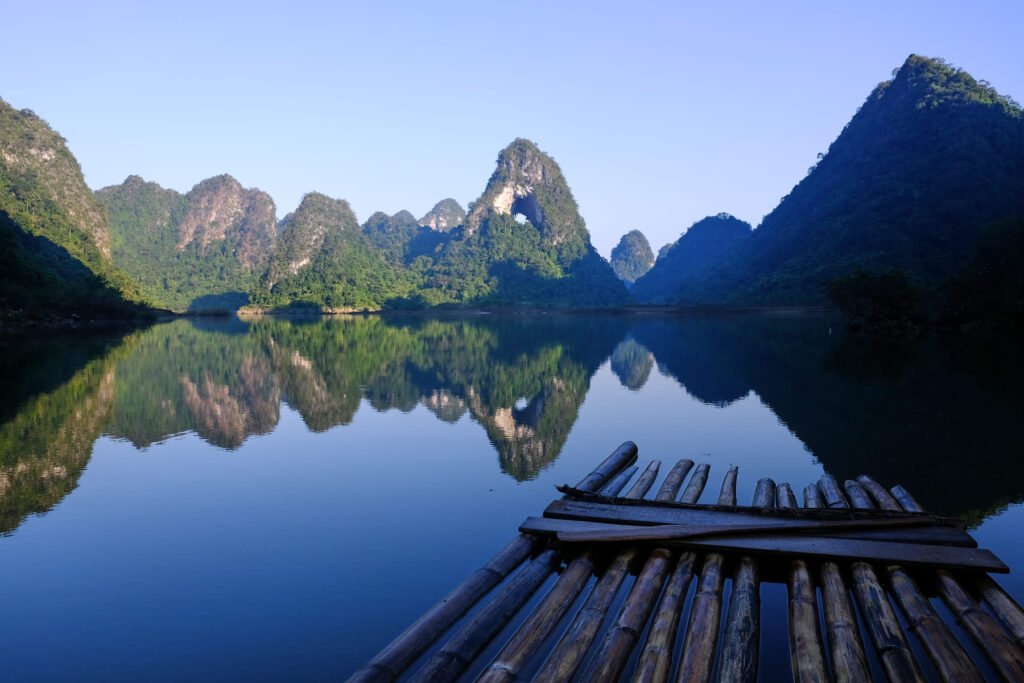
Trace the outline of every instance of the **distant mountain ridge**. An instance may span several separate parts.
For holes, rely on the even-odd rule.
[[[880,83],[816,165],[747,238],[720,254],[716,263],[697,272],[671,264],[680,259],[669,260],[686,240],[685,236],[633,290],[642,301],[690,304],[822,304],[825,283],[860,270],[901,269],[927,289],[962,271],[972,257],[984,231],[999,222],[1024,216],[1024,117],[1019,106],[965,72],[936,59],[911,55],[890,81]]]
[[[184,194],[130,175],[122,184],[91,193],[75,160],[59,135],[31,112],[0,105],[0,319],[33,311],[102,311],[112,316],[135,315],[144,303],[179,311],[237,307],[250,303],[262,309],[299,306],[335,310],[475,306],[602,307],[638,302],[675,305],[821,305],[826,284],[860,271],[900,270],[925,291],[935,291],[971,266],[975,291],[994,281],[976,254],[984,241],[989,254],[1006,254],[1024,224],[1024,114],[1015,102],[941,60],[911,55],[889,80],[877,86],[820,160],[755,230],[726,213],[700,220],[656,258],[640,232],[625,235],[610,263],[598,255],[568,184],[556,161],[528,139],[516,139],[498,154],[494,172],[468,213],[453,199],[443,199],[419,219],[407,211],[373,214],[361,227],[345,201],[311,192],[294,212],[278,222],[272,197],[225,174],[204,180]],[[999,263],[1000,282],[1019,269],[1005,258]],[[1004,232],[1003,243],[987,238],[996,227]]]

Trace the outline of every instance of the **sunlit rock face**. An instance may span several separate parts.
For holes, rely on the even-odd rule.
[[[11,192],[12,196],[0,198],[0,207],[13,215],[18,205],[7,205],[7,199],[18,202],[18,196],[30,188],[37,195],[65,217],[75,231],[85,234],[93,247],[108,260],[111,254],[109,225],[104,211],[85,182],[78,162],[68,149],[63,138],[30,109],[16,110],[0,98],[0,177],[6,180],[6,187],[18,188],[21,192]],[[67,244],[74,255],[80,257],[72,245]],[[65,246],[58,236],[53,235],[58,244]]]
[[[182,250],[191,243],[198,243],[205,251],[214,242],[229,241],[236,246],[236,254],[240,263],[247,269],[256,270],[265,268],[269,262],[277,234],[276,206],[268,194],[256,189],[246,189],[235,179],[229,175],[222,175],[202,181],[185,195],[186,209],[178,225],[178,249]]]
[[[466,213],[462,206],[455,200],[451,198],[446,198],[437,203],[429,212],[419,219],[418,224],[439,232],[445,232],[464,223],[466,218]]]
[[[122,184],[101,189],[95,194],[110,217],[111,231],[114,236],[113,261],[137,282],[149,299],[159,306],[177,311],[236,307],[242,304],[266,272],[277,241],[276,207],[269,195],[257,189],[247,189],[228,174],[201,181],[185,194],[130,175]]]
[[[268,359],[261,357],[246,357],[239,370],[239,383],[234,386],[218,383],[207,373],[197,380],[185,375],[181,380],[185,403],[191,411],[197,433],[213,444],[228,448],[239,448],[248,435],[269,433],[276,426],[279,416],[280,390]]]
[[[566,181],[556,163],[533,143],[523,139],[517,139],[498,155],[497,167],[480,199],[476,202],[467,218],[469,233],[477,230],[489,214],[506,215],[522,214],[553,244],[558,244],[580,229],[584,230]],[[548,221],[538,193],[553,203],[557,200],[571,202],[571,215],[565,215],[560,211]]]

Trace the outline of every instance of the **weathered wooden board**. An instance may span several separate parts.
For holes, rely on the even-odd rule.
[[[806,519],[783,518],[750,513],[700,509],[634,505],[629,506],[585,501],[562,500],[553,502],[544,512],[545,517],[616,524],[641,525],[680,524],[703,526],[723,525],[780,527],[807,523]],[[921,543],[967,547],[977,547],[976,541],[963,529],[952,526],[930,526],[924,527],[822,531],[819,536],[893,542]]]
[[[753,537],[706,538],[657,542],[658,547],[677,547],[709,551],[738,552],[754,555],[779,556],[825,559],[842,558],[846,560],[880,563],[895,563],[909,566],[944,567],[1007,573],[1009,568],[987,549],[844,538],[790,535],[765,535]],[[561,531],[590,530],[598,528],[594,522],[530,517],[521,525],[520,530],[529,533],[553,535]],[[604,524],[605,528],[615,526]]]

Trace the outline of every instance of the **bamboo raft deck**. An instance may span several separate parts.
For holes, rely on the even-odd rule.
[[[988,574],[1009,571],[990,551],[979,549],[959,520],[926,513],[906,489],[898,485],[888,490],[866,474],[840,484],[830,474],[804,488],[802,508],[789,484],[760,479],[749,507],[736,505],[737,468],[725,473],[716,505],[696,504],[709,480],[709,465],[682,459],[671,468],[651,498],[662,463],[653,460],[638,476],[636,445],[627,441],[574,487],[560,487],[564,497],[551,503],[542,517],[529,517],[509,544],[401,634],[348,680],[354,682],[478,680],[493,683],[517,681],[750,681],[779,679],[779,672],[759,672],[761,630],[760,589],[763,584],[782,583],[788,592],[788,631],[792,679],[800,681],[1024,681],[1024,611]]]

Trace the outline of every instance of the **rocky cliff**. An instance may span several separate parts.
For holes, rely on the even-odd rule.
[[[447,198],[438,202],[429,212],[419,219],[419,225],[441,232],[445,232],[464,223],[466,218],[466,213],[462,206],[455,200],[451,198]]]

